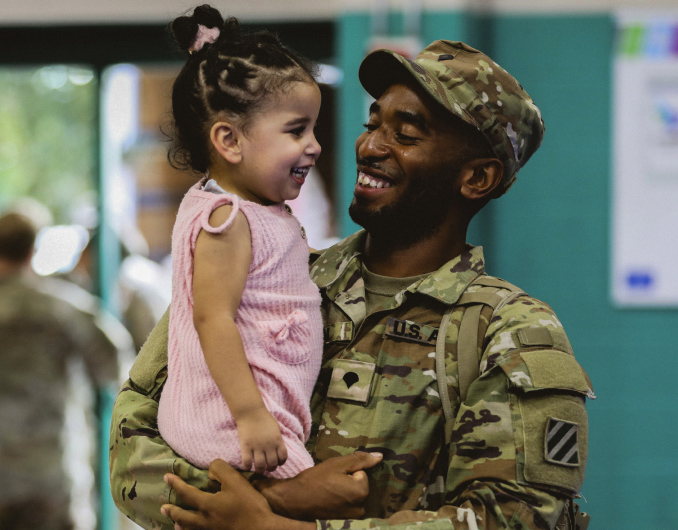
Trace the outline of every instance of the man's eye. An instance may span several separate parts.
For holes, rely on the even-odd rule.
[[[371,132],[377,129],[377,125],[372,123],[367,122],[369,123],[364,123],[363,126],[368,132]]]
[[[401,142],[409,143],[411,142],[415,142],[419,139],[418,138],[406,135],[401,133],[397,133],[396,135],[397,139]]]

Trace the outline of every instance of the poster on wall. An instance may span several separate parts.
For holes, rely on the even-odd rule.
[[[657,16],[620,13],[617,18],[617,45],[614,68],[614,111],[612,239],[612,299],[618,307],[678,307],[678,11]]]

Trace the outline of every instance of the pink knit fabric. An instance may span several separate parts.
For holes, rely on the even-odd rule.
[[[252,260],[236,319],[251,369],[266,406],[279,423],[288,452],[288,461],[270,475],[279,478],[288,478],[313,465],[312,459],[304,447],[310,433],[310,398],[320,368],[322,352],[322,326],[319,291],[308,275],[309,248],[296,218],[287,212],[283,204],[264,206],[227,194],[217,194],[201,190],[202,181],[188,191],[180,206],[172,237],[173,289],[170,316],[168,379],[161,395],[158,417],[160,433],[176,452],[197,466],[205,468],[216,458],[222,458],[234,467],[243,468],[235,423],[219,390],[209,373],[193,322],[193,257],[197,235],[202,230],[218,233],[226,229],[240,210],[246,216],[252,236]],[[223,226],[211,227],[208,219],[214,209],[225,204],[233,204],[233,212]]]

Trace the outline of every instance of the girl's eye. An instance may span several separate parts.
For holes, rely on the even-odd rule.
[[[289,132],[295,136],[300,137],[303,135],[305,128],[306,127],[297,127]]]

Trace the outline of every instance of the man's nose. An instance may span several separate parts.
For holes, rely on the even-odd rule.
[[[370,132],[366,131],[359,138],[357,144],[357,154],[362,158],[382,158],[386,156],[388,152],[388,148],[382,133],[379,129]]]

